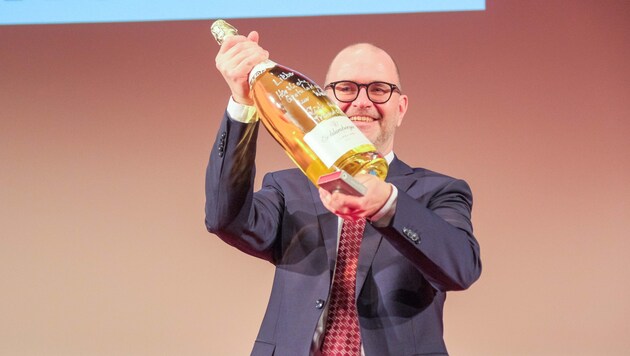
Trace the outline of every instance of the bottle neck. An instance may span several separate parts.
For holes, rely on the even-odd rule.
[[[262,62],[261,62],[255,66],[253,68],[250,72],[249,77],[249,81],[250,87],[256,79],[256,78],[269,69],[274,67],[278,64],[268,59]]]

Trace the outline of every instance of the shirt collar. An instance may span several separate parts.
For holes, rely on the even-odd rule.
[[[388,164],[391,164],[395,156],[394,152],[392,151],[391,150],[388,154],[384,155],[384,157]]]

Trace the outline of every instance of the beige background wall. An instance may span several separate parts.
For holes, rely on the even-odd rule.
[[[209,21],[0,27],[0,355],[244,355],[250,352],[268,297],[273,267],[268,263],[243,255],[206,232],[203,222],[203,185],[205,164],[229,91],[214,68],[215,44],[208,33]],[[406,161],[468,180],[475,194],[474,221],[484,264],[483,276],[469,291],[450,294],[446,312],[446,338],[452,355],[626,355],[630,353],[630,228],[630,2],[626,1],[489,1],[486,12],[435,13],[400,15],[248,20],[233,21],[243,33],[256,28],[274,59],[322,82],[328,61],[345,44],[367,40],[388,49],[398,60],[411,106],[394,149]],[[265,132],[259,149],[258,170],[262,172],[292,165]]]

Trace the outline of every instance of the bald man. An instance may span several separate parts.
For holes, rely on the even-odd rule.
[[[479,246],[474,236],[471,221],[472,194],[466,182],[421,168],[411,168],[393,154],[396,129],[402,124],[408,105],[408,98],[401,90],[398,68],[388,52],[370,44],[354,44],[340,51],[329,66],[325,88],[327,93],[390,163],[386,182],[368,174],[355,177],[368,188],[365,195],[360,197],[318,189],[297,169],[266,173],[260,191],[253,191],[256,142],[259,123],[246,113],[251,102],[247,77],[253,66],[268,58],[268,52],[258,45],[258,34],[253,32],[246,36],[234,36],[226,39],[216,57],[216,65],[231,90],[231,97],[211,154],[206,177],[206,224],[208,231],[246,253],[267,260],[276,266],[274,282],[266,313],[251,355],[369,355],[446,355],[447,351],[443,338],[443,308],[447,291],[467,289],[479,277],[481,270]],[[350,221],[362,221],[354,267],[349,272],[341,256],[345,254],[345,224]],[[341,307],[340,296],[348,289],[350,302]],[[351,287],[346,286],[339,277],[350,273]]]

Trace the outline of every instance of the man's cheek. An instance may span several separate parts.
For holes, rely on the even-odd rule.
[[[340,102],[335,100],[335,102],[340,109],[341,109],[345,114],[350,106],[350,103],[346,103]]]

